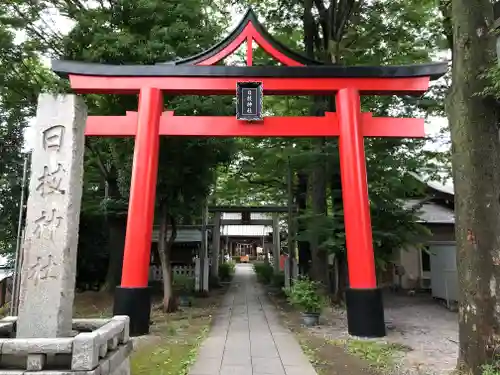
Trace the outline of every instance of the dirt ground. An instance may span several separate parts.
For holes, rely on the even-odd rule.
[[[384,296],[385,316],[388,329],[388,335],[383,341],[392,344],[396,344],[406,349],[398,353],[401,357],[398,366],[398,373],[413,375],[444,375],[452,371],[456,365],[458,354],[458,314],[449,310],[442,304],[425,294],[418,294],[412,297],[405,294],[396,294],[389,292]],[[311,330],[315,335],[332,340],[336,340],[348,337],[345,311],[340,309],[329,309],[323,316],[322,325]]]

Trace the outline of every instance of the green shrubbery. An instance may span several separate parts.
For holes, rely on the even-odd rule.
[[[284,272],[280,271],[275,273],[272,265],[268,263],[254,263],[253,265],[258,281],[266,285],[270,284],[275,287],[282,289],[285,284],[285,277]]]
[[[326,301],[319,291],[318,283],[313,281],[306,277],[302,277],[294,281],[292,287],[284,290],[290,304],[299,307],[304,313],[320,313],[326,304]]]
[[[273,286],[278,288],[281,289],[285,286],[285,276],[284,272],[281,271],[277,273],[273,273],[272,278],[272,283],[271,283]]]
[[[267,285],[267,284],[271,283],[273,276],[273,266],[267,263],[254,263],[253,265],[258,281],[262,282],[262,283]]]
[[[500,362],[494,362],[493,364],[489,365],[484,365],[482,375],[500,375]]]
[[[223,281],[230,281],[232,278],[234,274],[235,270],[235,263],[231,261],[223,263],[219,266],[219,268],[218,275],[220,280]]]
[[[194,277],[189,276],[185,275],[174,274],[172,280],[172,284],[174,296],[177,298],[177,302],[178,306],[184,307],[191,306],[191,295],[193,294],[195,281]]]
[[[172,286],[175,294],[189,294],[193,292],[194,290],[194,281],[195,283],[194,277],[185,275],[175,274],[174,274],[172,278]]]

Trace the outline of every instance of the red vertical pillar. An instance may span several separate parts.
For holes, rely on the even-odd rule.
[[[246,62],[247,66],[252,66],[253,64],[253,40],[251,36],[247,36],[246,43]]]
[[[352,88],[346,88],[338,91],[336,104],[339,126],[339,146],[343,200],[349,281],[349,287],[346,296],[349,333],[356,336],[371,337],[381,337],[385,335],[384,311],[381,290],[377,288],[369,204],[364,146],[364,139],[362,131],[360,99],[359,92]]]
[[[154,215],[159,151],[159,127],[161,115],[163,111],[163,99],[161,90],[149,87],[141,89],[139,96],[137,131],[135,140],[126,234],[123,261],[121,286],[115,292],[114,315],[128,315],[130,319],[130,331],[132,335],[148,334],[149,330],[151,299],[148,283],[151,243]]]

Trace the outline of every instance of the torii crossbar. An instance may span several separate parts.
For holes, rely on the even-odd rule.
[[[156,188],[159,146],[159,136],[273,137],[339,137],[339,145],[349,277],[349,288],[346,296],[349,333],[357,336],[380,337],[386,334],[381,290],[377,289],[370,217],[364,147],[364,137],[424,137],[424,119],[373,117],[371,113],[360,113],[360,95],[421,95],[428,89],[430,81],[443,75],[447,69],[447,62],[405,66],[351,66],[325,65],[294,52],[270,36],[250,9],[238,26],[222,41],[208,50],[186,59],[152,65],[110,65],[71,61],[52,61],[53,72],[69,79],[72,89],[78,93],[121,94],[139,94],[138,112],[128,112],[123,116],[89,116],[85,134],[89,136],[135,137],[135,145],[121,285],[116,291],[114,314],[130,315],[131,333],[137,335],[149,332],[150,300],[148,277]],[[256,122],[240,121],[233,117],[176,116],[173,110],[165,111],[163,95],[235,95],[237,82],[262,82],[264,95],[331,95],[336,97],[336,113],[327,112],[323,117],[268,117]],[[231,54],[246,41],[246,66],[213,66]],[[253,45],[254,41],[283,66],[253,66]]]

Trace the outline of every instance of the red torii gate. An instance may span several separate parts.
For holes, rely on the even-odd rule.
[[[148,284],[148,275],[156,189],[159,145],[159,136],[284,137],[339,137],[339,143],[349,278],[350,287],[346,297],[349,332],[353,335],[371,337],[385,336],[384,312],[381,291],[377,288],[370,217],[364,148],[364,137],[424,137],[424,119],[378,118],[360,111],[360,95],[420,95],[427,91],[430,80],[440,78],[447,70],[447,62],[407,66],[347,67],[322,64],[296,53],[272,38],[250,9],[236,29],[218,44],[206,51],[186,59],[153,65],[110,65],[68,61],[52,61],[53,72],[69,79],[73,90],[78,93],[123,94],[139,94],[138,112],[127,112],[125,116],[89,116],[86,129],[86,136],[135,137],[135,145],[121,285],[116,291],[114,314],[130,315],[132,335],[148,334],[151,302]],[[272,95],[336,95],[336,113],[327,112],[324,117],[269,117],[257,122],[240,121],[233,117],[175,116],[173,111],[164,111],[163,95],[235,95],[237,82],[262,81],[264,93]],[[284,66],[252,66],[253,41]],[[212,66],[237,50],[244,41],[247,45],[246,54],[246,66]]]

